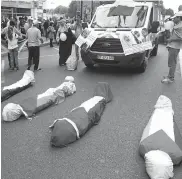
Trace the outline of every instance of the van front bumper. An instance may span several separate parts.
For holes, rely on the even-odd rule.
[[[82,60],[83,60],[85,64],[89,64],[93,65],[98,64],[96,65],[110,66],[117,67],[134,68],[141,66],[142,63],[145,58],[143,56],[145,55],[145,51],[144,51],[140,53],[136,53],[131,55],[125,56],[124,53],[113,53],[99,52],[88,50],[87,52],[83,50],[81,50],[81,54]],[[112,60],[108,60],[98,59],[98,56],[110,56],[115,58]]]

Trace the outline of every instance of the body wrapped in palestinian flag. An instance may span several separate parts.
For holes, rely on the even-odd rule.
[[[2,113],[4,122],[5,121],[13,121],[18,119],[21,115],[25,115],[27,118],[31,118],[33,116],[37,113],[54,104],[58,104],[64,101],[66,97],[71,95],[75,93],[76,91],[76,87],[74,82],[74,78],[70,76],[68,76],[64,79],[66,80],[59,86],[55,88],[49,88],[48,90],[41,94],[35,97],[30,97],[17,104],[10,103],[5,106]]]
[[[6,100],[12,96],[30,87],[35,82],[34,73],[32,71],[28,70],[26,70],[23,75],[22,79],[11,85],[7,86],[4,87],[1,94],[1,102],[5,101]]]
[[[76,108],[75,108],[64,118],[55,120],[53,124],[50,127],[52,130],[51,140],[50,141],[51,145],[58,147],[64,147],[71,143],[75,142],[77,140],[83,136],[91,127],[95,125],[99,122],[104,110],[107,103],[111,101],[113,97],[110,87],[107,83],[98,83],[95,90],[94,95],[92,98],[86,101]]]
[[[151,179],[168,179],[173,177],[173,165],[179,165],[182,160],[182,138],[179,130],[173,118],[174,112],[172,108],[172,104],[170,99],[165,96],[161,95],[158,100],[155,106],[155,109],[146,127],[143,132],[142,138],[140,142],[139,151],[141,156],[145,158],[146,170]]]

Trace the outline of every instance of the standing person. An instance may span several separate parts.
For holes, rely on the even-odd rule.
[[[49,26],[48,20],[45,21],[43,27],[44,25],[44,31],[46,39],[46,41],[48,37],[48,33],[47,30]]]
[[[24,26],[25,32],[26,33],[29,27],[28,19],[29,18],[25,17],[25,22]]]
[[[73,30],[75,30],[75,34],[76,38],[77,39],[82,32],[83,30],[81,20],[82,19],[78,16],[76,20],[76,22],[74,26],[73,25]],[[77,62],[79,59],[79,48],[75,43],[75,50]]]
[[[24,26],[25,31],[27,34],[27,30],[31,27],[32,27],[33,23],[33,18],[31,17],[29,17]]]
[[[182,11],[177,12],[173,18],[173,22],[174,20],[175,25],[172,32],[171,36],[168,40],[168,44],[167,46],[169,54],[168,55],[168,61],[169,73],[167,77],[164,77],[163,81],[162,79],[162,83],[170,83],[174,82],[175,72],[177,63],[177,59],[179,52],[182,47]]]
[[[10,25],[10,21],[6,16],[5,21],[4,28],[9,26]],[[11,70],[11,66],[10,53],[8,51],[8,55],[9,67],[10,72]],[[7,34],[5,35],[6,39],[6,45],[8,46]]]
[[[39,67],[38,69],[39,65],[40,49],[40,44],[39,39],[43,44],[43,39],[42,39],[40,30],[37,28],[38,24],[38,22],[39,21],[35,20],[32,27],[28,29],[26,36],[26,37],[28,40],[28,45],[29,55],[28,62],[28,66],[27,70],[30,70],[32,64],[32,60],[33,60],[34,66],[34,71],[42,70]]]
[[[15,27],[15,23],[14,21],[10,21],[9,26],[5,28],[1,31],[1,34],[6,34],[6,35],[8,42],[8,46],[10,61],[10,69],[11,71],[15,70],[19,70],[18,57],[18,37],[17,35],[21,36],[21,34]]]
[[[71,29],[67,27],[66,21],[63,18],[60,22],[60,26],[58,30],[56,38],[59,43],[59,65],[62,66],[66,65],[66,62],[68,58],[71,54],[72,48],[72,33]]]
[[[55,30],[53,26],[54,22],[53,23],[51,20],[50,25],[48,28],[48,33],[50,41],[50,47],[53,47],[53,42]]]
[[[56,39],[56,35],[59,27],[58,28],[58,23],[56,19],[54,21],[54,25],[53,26],[55,30],[54,37],[54,39]]]
[[[24,27],[25,21],[24,23],[24,18],[22,17],[20,21],[20,30],[22,34],[26,34]]]
[[[164,35],[164,42],[166,46],[167,44],[167,39],[171,38],[170,37],[170,35],[173,29],[174,25],[174,23],[170,17],[169,19],[167,19],[164,25],[165,30]]]

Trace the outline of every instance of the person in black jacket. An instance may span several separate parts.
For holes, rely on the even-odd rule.
[[[70,28],[68,28],[68,27],[65,20],[63,18],[60,22],[60,26],[58,30],[56,38],[57,42],[59,42],[59,65],[62,66],[66,65],[66,62],[68,58],[71,54],[72,50],[72,32]]]

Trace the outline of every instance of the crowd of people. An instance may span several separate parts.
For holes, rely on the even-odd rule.
[[[34,70],[42,70],[39,68],[40,44],[40,40],[43,44],[43,35],[46,39],[50,39],[50,47],[54,47],[53,46],[54,39],[59,46],[59,65],[61,66],[66,65],[67,60],[71,54],[72,50],[72,46],[75,42],[77,37],[83,32],[82,24],[80,16],[78,16],[77,19],[74,18],[70,20],[61,17],[59,20],[55,20],[49,19],[41,21],[33,19],[32,17],[26,18],[28,17],[22,17],[17,20],[16,18],[12,18],[8,19],[8,18],[2,20],[2,24],[1,35],[2,39],[6,42],[9,51],[8,55],[9,63],[9,71],[19,70],[18,59],[19,46],[18,48],[19,41],[23,41],[27,40],[27,45],[29,53],[28,58],[28,66],[27,70],[31,68],[33,61],[34,66]],[[79,49],[77,45],[75,45],[76,59],[79,60]],[[74,30],[75,34],[71,31]]]
[[[32,67],[32,61],[34,65],[34,70],[40,70],[39,65],[40,47],[40,40],[43,44],[42,36],[45,36],[46,39],[50,38],[50,47],[53,47],[53,41],[55,40],[59,46],[59,65],[62,66],[66,65],[66,62],[72,53],[72,45],[75,44],[75,56],[77,63],[79,59],[79,49],[75,42],[78,37],[83,31],[83,25],[80,16],[76,16],[78,17],[69,21],[67,19],[61,18],[58,20],[54,20],[49,19],[42,21],[35,20],[31,17],[27,18],[19,18],[22,20],[17,21],[17,19],[12,19],[3,21],[2,23],[3,30],[2,28],[1,35],[5,34],[4,35],[5,39],[8,45],[9,53],[8,57],[9,59],[9,68],[12,72],[12,70],[19,70],[18,59],[18,37],[25,39],[27,39],[27,46],[29,51],[28,62],[28,70]],[[169,74],[161,81],[164,83],[174,82],[175,70],[176,70],[177,58],[181,47],[182,31],[182,11],[180,11],[172,17],[168,19],[165,24],[165,40],[169,53],[168,62],[169,70]],[[76,31],[74,34],[72,30]]]

